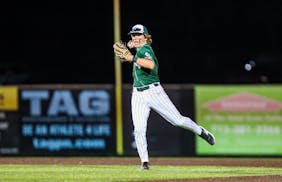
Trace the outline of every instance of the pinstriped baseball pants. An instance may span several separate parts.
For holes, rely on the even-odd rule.
[[[141,160],[141,162],[148,162],[149,160],[147,145],[146,133],[147,127],[147,122],[151,108],[158,113],[171,124],[191,131],[198,135],[202,134],[201,133],[201,128],[193,121],[189,118],[181,115],[180,113],[171,101],[160,84],[157,87],[151,84],[149,89],[142,91],[138,91],[134,87],[131,100],[132,110],[132,115],[134,130],[134,135],[138,153]]]

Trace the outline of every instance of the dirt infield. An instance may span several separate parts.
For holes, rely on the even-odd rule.
[[[139,165],[139,158],[133,157],[0,157],[0,164],[55,164],[59,165],[61,164],[96,165]],[[153,165],[201,165],[224,166],[244,166],[265,167],[282,167],[282,158],[188,158],[190,157],[184,158],[162,158],[152,157],[149,162]]]
[[[60,165],[64,164],[81,165],[139,165],[139,159],[134,157],[77,157],[0,157],[0,164],[53,164]],[[266,167],[282,167],[282,158],[188,158],[157,158],[155,157],[150,160],[151,165],[191,165],[189,166],[198,165],[221,166],[243,166]],[[169,180],[169,182],[181,182],[188,181],[203,182],[219,182],[224,181],[231,182],[244,181],[249,182],[258,181],[260,182],[265,181],[269,182],[278,181],[282,181],[282,176],[259,176],[255,177],[239,177],[217,178],[207,178],[188,180]],[[162,182],[168,182],[167,180],[162,180]]]

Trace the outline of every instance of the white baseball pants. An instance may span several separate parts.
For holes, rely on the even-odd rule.
[[[189,118],[181,115],[180,113],[171,101],[160,84],[158,82],[158,86],[154,86],[154,84],[149,85],[149,89],[141,91],[137,91],[137,89],[133,88],[131,103],[132,107],[132,116],[134,128],[134,135],[138,153],[141,160],[141,162],[148,162],[149,160],[147,145],[146,133],[147,127],[147,122],[151,108],[158,113],[165,119],[173,125],[189,130],[193,132],[198,135],[202,134],[201,133],[201,128],[193,121]]]

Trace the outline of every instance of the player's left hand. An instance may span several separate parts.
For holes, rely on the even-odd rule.
[[[115,42],[113,46],[115,55],[120,58],[121,63],[122,62],[127,62],[125,61],[132,62],[133,56],[131,52],[130,52],[126,46],[122,41],[117,41],[119,42]]]

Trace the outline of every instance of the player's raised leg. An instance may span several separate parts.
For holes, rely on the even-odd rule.
[[[183,128],[191,131],[198,135],[204,139],[210,144],[213,145],[215,142],[215,137],[209,132],[204,128],[198,125],[192,120],[188,117],[182,116],[180,113],[171,101],[161,86],[155,88],[156,90],[150,93],[151,100],[150,104],[151,104],[153,109],[155,110],[164,118],[169,122],[175,126],[181,127]],[[157,97],[153,95],[158,94],[158,97]]]

